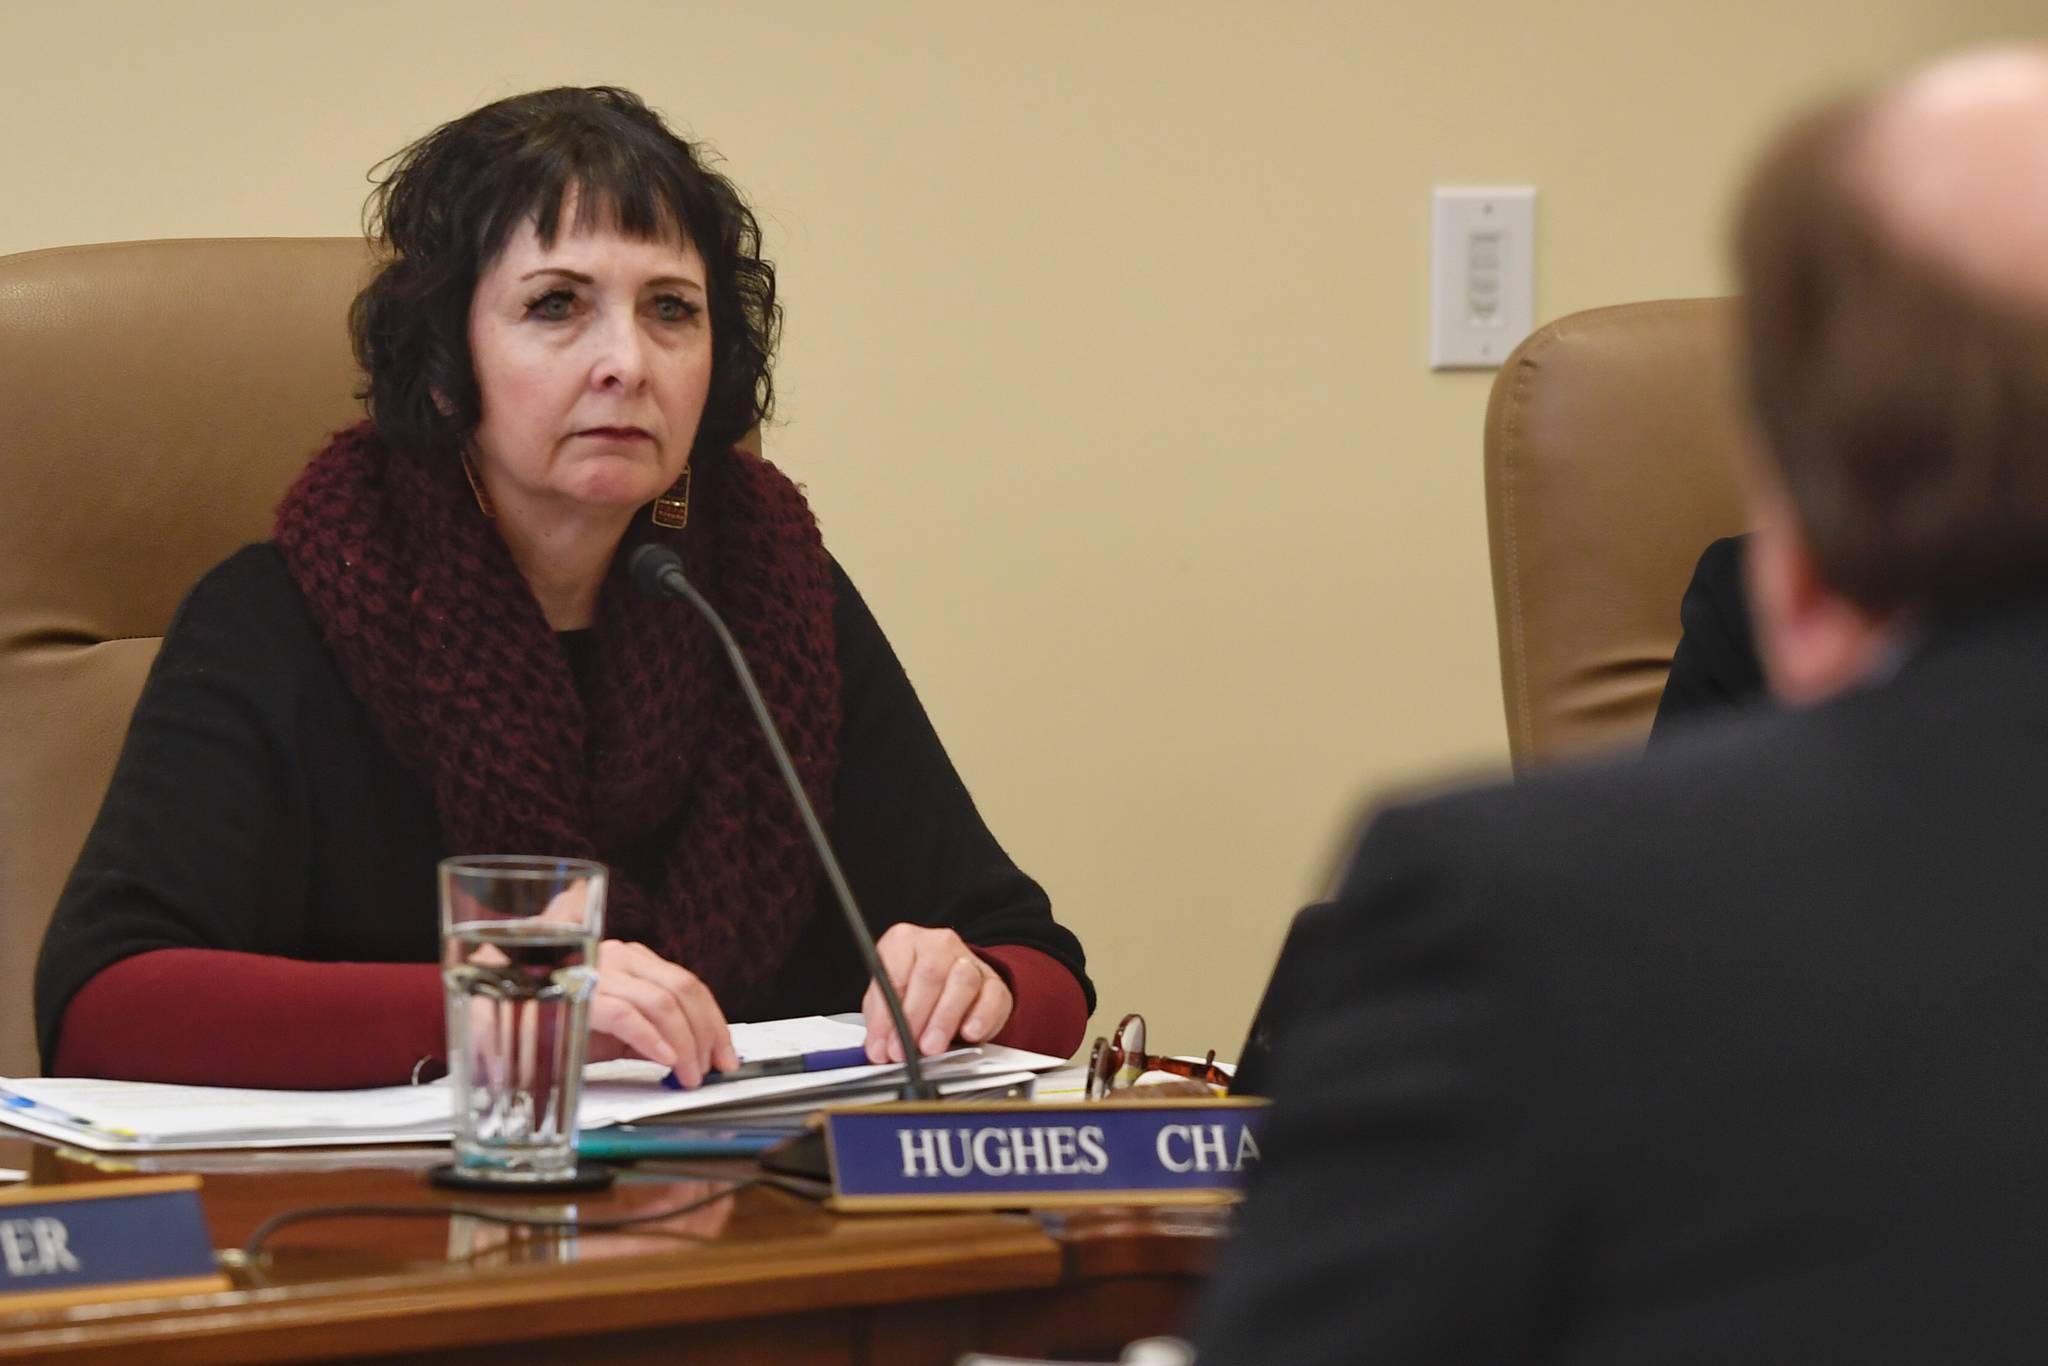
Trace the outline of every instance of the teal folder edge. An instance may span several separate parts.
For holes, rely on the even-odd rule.
[[[726,1128],[680,1125],[618,1126],[580,1132],[577,1143],[578,1157],[607,1162],[671,1159],[753,1158],[789,1136],[801,1126]]]

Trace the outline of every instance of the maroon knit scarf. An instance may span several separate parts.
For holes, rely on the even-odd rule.
[[[481,514],[460,472],[386,448],[369,422],[341,432],[313,460],[280,505],[274,538],[344,676],[396,758],[434,795],[445,848],[460,853],[511,852],[594,858],[613,865],[606,933],[640,941],[698,974],[729,1009],[765,984],[785,960],[812,907],[813,857],[800,822],[713,635],[684,604],[648,601],[632,591],[622,567],[634,544],[661,535],[681,553],[692,581],[721,611],[748,658],[813,801],[828,819],[841,710],[830,569],[814,520],[798,488],[764,460],[738,450],[695,460],[689,529],[665,533],[638,517],[599,596],[589,697],[579,696],[565,654],[493,524]],[[660,869],[636,883],[618,865],[630,850],[638,867]]]

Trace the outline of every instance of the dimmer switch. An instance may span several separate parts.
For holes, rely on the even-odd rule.
[[[1478,188],[1439,187],[1434,191],[1430,363],[1432,369],[1496,368],[1533,327],[1534,189],[1526,187]]]

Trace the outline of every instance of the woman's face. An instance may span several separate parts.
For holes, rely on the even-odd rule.
[[[562,228],[552,248],[541,245],[531,219],[520,226],[477,282],[469,313],[469,341],[483,410],[474,445],[475,465],[500,515],[552,521],[565,512],[604,510],[626,515],[670,487],[687,464],[713,371],[705,266],[696,248],[683,241],[634,239],[609,228],[575,229],[573,203],[563,204]]]

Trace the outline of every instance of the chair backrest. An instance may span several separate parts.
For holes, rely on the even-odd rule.
[[[1710,541],[1746,529],[1733,471],[1747,433],[1737,398],[1732,307],[1728,300],[1659,301],[1598,309],[1563,317],[1532,334],[1508,359],[1493,384],[1485,431],[1485,477],[1504,698],[1512,756],[1518,770],[1571,753],[1641,744],[1650,727],[1680,632],[1678,605],[1698,556]]]
[[[45,924],[97,810],[136,698],[173,611],[200,574],[240,545],[267,537],[274,504],[324,436],[361,416],[345,321],[349,301],[367,278],[371,257],[360,238],[157,241],[55,249],[0,258],[0,602],[0,1076],[35,1072],[30,1006],[33,965]]]

